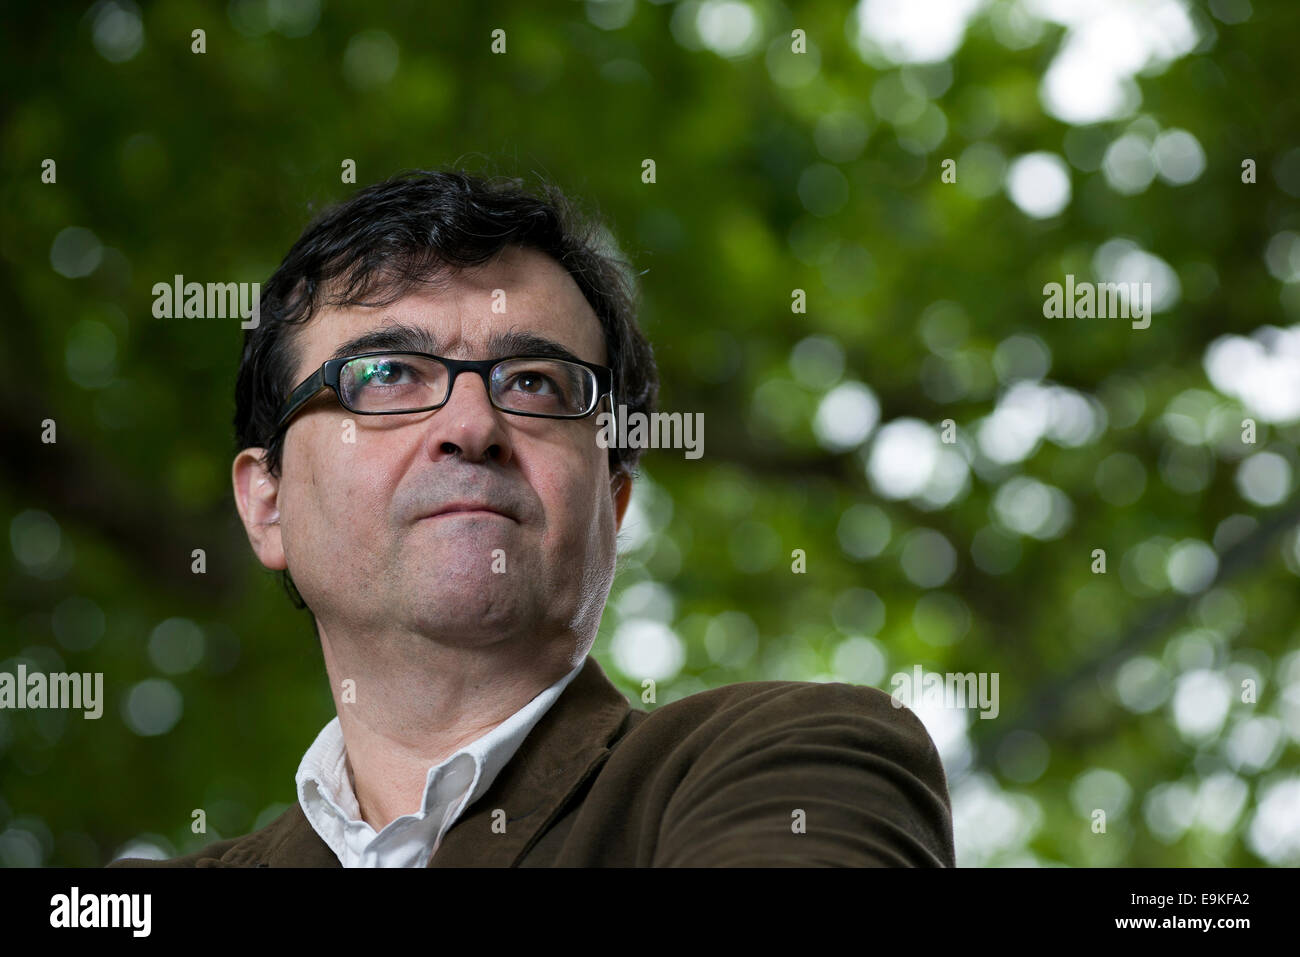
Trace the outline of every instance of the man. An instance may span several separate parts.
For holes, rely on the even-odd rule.
[[[298,803],[264,829],[167,862],[119,860],[115,866],[503,866],[954,865],[950,807],[943,767],[920,721],[880,690],[837,683],[754,681],[696,694],[648,712],[633,708],[589,656],[615,570],[616,536],[629,502],[638,450],[601,446],[596,415],[623,402],[631,413],[653,410],[658,384],[652,353],[634,320],[635,289],[623,264],[604,251],[599,231],[550,186],[541,196],[455,171],[413,174],[367,188],[311,224],[265,287],[258,327],[248,330],[237,386],[235,500],[253,549],[264,566],[278,570],[313,615],[338,713],[303,757],[297,776]]]

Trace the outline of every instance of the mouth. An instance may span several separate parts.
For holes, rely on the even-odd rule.
[[[423,519],[481,518],[488,517],[502,518],[512,521],[516,521],[513,517],[482,503],[454,503],[443,507]]]

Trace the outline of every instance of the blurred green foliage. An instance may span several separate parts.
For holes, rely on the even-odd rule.
[[[642,322],[661,364],[663,409],[705,413],[705,457],[648,452],[615,588],[593,654],[636,704],[645,668],[664,666],[657,705],[718,684],[765,679],[846,680],[890,689],[895,672],[998,672],[1001,713],[926,716],[949,768],[961,864],[1250,865],[1300,862],[1300,672],[1295,524],[1300,425],[1217,391],[1204,362],[1216,339],[1300,322],[1296,146],[1298,102],[1291,94],[1296,5],[1225,0],[1189,6],[1196,47],[1132,78],[1140,100],[1121,118],[1076,126],[1045,109],[1043,78],[1069,38],[1067,27],[1003,0],[977,10],[951,57],[909,66],[860,51],[854,7],[843,3],[739,4],[602,3],[389,5],[239,0],[226,4],[9,5],[3,42],[3,394],[1,666],[105,672],[105,716],[88,722],[77,712],[0,712],[0,862],[100,866],[137,838],[175,854],[258,827],[293,800],[296,764],[333,709],[311,624],[251,556],[230,496],[232,390],[242,333],[236,320],[154,319],[151,286],[179,274],[198,281],[265,281],[315,211],[401,169],[464,164],[481,173],[551,177],[601,213],[642,278]],[[1158,257],[1177,276],[1177,299],[1140,331],[1124,320],[1044,319],[1043,284],[1095,276],[1098,249],[1118,238]],[[1167,130],[1189,130],[1204,153],[1204,171],[1184,185],[1153,175],[1126,192],[1115,141],[1130,132],[1149,144]],[[1030,217],[1001,188],[1007,161],[1042,150],[1069,161],[1070,200],[1058,216]],[[881,428],[915,419],[937,436],[950,418],[960,441],[930,446],[913,430],[876,464],[903,483],[930,474],[929,493],[891,494],[872,479]],[[1000,464],[983,454],[1048,403],[1059,429]],[[165,733],[141,735],[128,717],[181,708]],[[1029,411],[992,416],[1019,382]],[[207,810],[208,834],[190,833],[194,808]],[[1240,421],[1257,419],[1256,444],[1242,444]],[[346,159],[355,160],[358,187],[340,181]],[[194,548],[206,550],[206,574],[191,573]],[[57,443],[40,442],[45,419],[57,423]],[[794,29],[806,31],[807,53],[791,52]],[[506,30],[506,53],[490,52],[496,28]],[[42,182],[44,159],[57,161],[57,182]],[[1257,182],[1242,183],[1245,158],[1257,162]],[[838,446],[815,424],[850,433]]]

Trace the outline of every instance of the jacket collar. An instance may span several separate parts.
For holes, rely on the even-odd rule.
[[[632,709],[626,697],[612,684],[595,659],[588,654],[583,667],[526,738],[488,790],[448,829],[429,866],[509,867],[516,864],[580,786],[607,758],[612,742]],[[282,816],[266,828],[237,843],[218,863],[227,866],[307,867],[341,867],[338,858],[307,821],[297,801]],[[501,815],[492,813],[498,809],[504,812],[504,834]]]
[[[611,751],[609,746],[623,726],[631,710],[628,700],[609,680],[594,658],[589,655],[583,668],[539,722],[485,794],[448,830],[430,863],[430,867],[514,867],[563,808],[570,796],[601,766]]]

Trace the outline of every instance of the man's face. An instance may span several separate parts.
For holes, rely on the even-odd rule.
[[[279,481],[255,466],[256,450],[245,450],[235,462],[234,478],[241,514],[260,559],[270,568],[288,567],[299,591],[327,634],[398,630],[439,635],[441,640],[465,646],[487,644],[523,630],[531,634],[571,631],[593,637],[612,581],[617,531],[630,493],[630,482],[611,481],[607,451],[597,444],[596,416],[570,420],[518,417],[493,408],[481,377],[462,372],[443,408],[423,413],[373,416],[350,414],[328,390],[301,411],[286,430]],[[371,339],[347,354],[385,349],[426,351],[451,358],[482,359],[536,351],[507,341],[509,335],[542,337],[587,362],[608,364],[600,324],[575,282],[556,261],[535,251],[509,247],[487,266],[451,274],[446,283],[417,287],[393,305],[322,310],[297,332],[295,386],[348,343],[368,334]],[[480,511],[433,515],[451,503],[481,503],[504,514]],[[504,290],[504,311],[493,311],[494,290]]]

